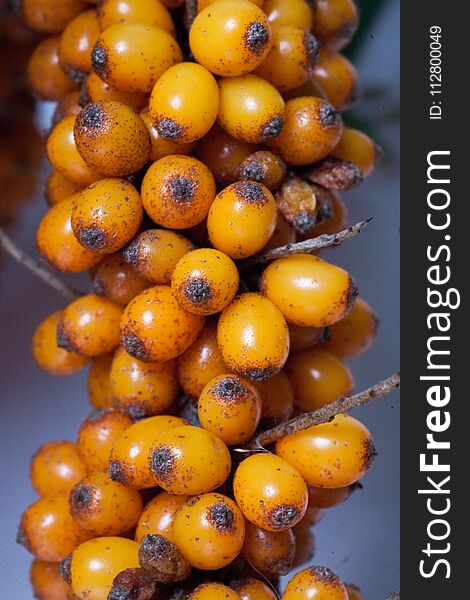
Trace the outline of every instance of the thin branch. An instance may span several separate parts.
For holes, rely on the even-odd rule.
[[[80,293],[72,289],[51,272],[34,260],[15,244],[1,226],[0,228],[0,247],[4,249],[8,254],[30,271],[68,300],[73,300],[80,296]]]
[[[400,600],[400,592],[394,592],[396,593],[392,593],[388,596],[387,600]]]
[[[300,242],[288,244],[268,251],[248,259],[240,263],[241,268],[246,268],[258,264],[263,264],[269,261],[285,257],[296,254],[311,254],[321,249],[338,245],[347,240],[360,234],[372,220],[371,218],[359,222],[335,234],[325,234]]]
[[[392,376],[357,394],[340,398],[333,402],[324,406],[317,410],[300,415],[286,422],[259,434],[246,444],[245,447],[252,450],[260,450],[286,436],[304,430],[313,426],[329,422],[338,414],[345,413],[353,409],[367,404],[377,398],[387,395],[399,387],[400,383],[400,372],[396,372]]]

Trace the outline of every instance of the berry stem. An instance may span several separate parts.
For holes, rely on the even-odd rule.
[[[15,244],[1,226],[0,229],[0,246],[12,257],[44,282],[50,286],[65,298],[69,300],[73,300],[80,296],[80,293],[72,289],[52,273],[34,260]]]
[[[299,415],[287,422],[265,431],[259,434],[246,444],[245,447],[251,450],[257,450],[262,449],[266,446],[275,442],[284,437],[306,429],[313,426],[329,422],[338,414],[345,413],[353,409],[367,404],[377,398],[387,395],[399,387],[400,383],[400,372],[398,371],[388,378],[357,394],[340,398],[333,402],[324,406],[317,410]]]
[[[290,244],[269,250],[266,252],[248,259],[239,264],[244,269],[257,264],[262,264],[272,260],[285,257],[296,254],[310,254],[324,248],[338,245],[344,241],[359,235],[372,220],[372,218],[368,218],[334,234],[323,234],[314,238],[299,242]]]

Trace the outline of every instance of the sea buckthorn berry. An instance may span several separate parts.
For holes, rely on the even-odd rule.
[[[330,489],[326,488],[316,488],[312,486],[309,487],[309,507],[321,509],[320,510],[334,507],[344,503],[355,489],[355,485],[353,485],[343,487]]]
[[[114,400],[112,395],[110,377],[110,371],[113,358],[113,353],[109,353],[94,358],[91,362],[87,382],[88,395],[91,405],[99,410],[110,408],[114,407]]]
[[[173,537],[176,544],[185,558],[191,563],[193,567],[205,570],[215,570],[225,567],[238,556],[242,548],[245,535],[245,522],[242,514],[233,500],[221,494],[213,493],[207,493],[190,500],[178,510],[174,518],[172,527]]]
[[[36,47],[31,55],[27,67],[27,74],[28,80],[33,92],[42,99],[47,100],[58,101],[67,94],[75,90],[77,86],[62,70],[59,65],[59,42],[60,38],[57,36],[50,36],[41,41]]]
[[[315,256],[302,254],[279,259],[271,263],[265,270],[262,276],[261,285],[262,292],[279,308],[287,320],[297,325],[315,327],[324,327],[332,324],[343,318],[350,308],[357,294],[357,290],[354,280],[346,271]]]
[[[276,203],[270,191],[261,184],[249,181],[239,181],[222,190],[216,197],[210,208],[207,224],[210,240],[214,247],[223,252],[234,259],[246,258],[255,254],[264,247],[273,233],[276,225],[277,213]]]
[[[84,186],[73,182],[68,179],[61,173],[55,169],[52,169],[46,181],[45,190],[45,196],[50,206],[53,206],[72,195],[82,190]]]
[[[125,350],[133,357],[144,362],[166,361],[175,358],[184,352],[197,338],[204,325],[204,317],[192,314],[181,308],[172,294],[170,286],[159,285],[146,290],[134,298],[126,308],[121,320],[121,342]],[[161,335],[164,330],[165,335]]]
[[[361,592],[361,591],[356,585],[352,584],[345,584],[346,589],[348,594],[348,600],[365,600],[365,598]]]
[[[312,11],[307,0],[267,0],[264,4],[263,9],[267,16],[272,27],[287,26],[292,26],[302,28],[310,32],[313,18]]]
[[[157,534],[173,541],[172,526],[173,520],[177,510],[189,500],[189,496],[169,494],[168,492],[159,492],[145,507],[138,522],[135,534],[135,538],[139,543],[149,534]]]
[[[102,32],[91,53],[92,65],[98,76],[115,88],[129,92],[149,93],[162,74],[170,67],[182,61],[183,57],[179,46],[170,33],[152,25],[136,23],[126,23],[113,25]]]
[[[135,419],[164,413],[176,398],[179,387],[174,361],[149,363],[144,363],[132,357],[122,348],[118,348],[114,356],[110,374],[111,390],[117,407]]]
[[[232,301],[236,294],[239,286],[239,277],[238,270],[234,262],[225,253],[209,248],[204,248],[187,253],[178,263],[173,272],[171,286],[175,297],[181,306],[190,312],[196,314],[209,315],[217,313],[224,309]]]
[[[95,103],[101,101],[116,101],[126,105],[136,111],[140,111],[144,108],[148,100],[147,94],[136,92],[129,92],[115,89],[106,82],[99,78],[97,74],[93,72],[86,77],[84,83],[83,92],[88,101]]]
[[[313,229],[318,219],[318,204],[317,197],[314,186],[307,181],[297,176],[290,176],[278,191],[276,195],[276,199],[279,210],[283,216],[287,221],[298,233],[303,234],[307,233]]]
[[[113,581],[107,600],[120,600],[130,598],[135,598],[138,600],[154,600],[157,592],[157,584],[147,571],[141,568],[127,568],[117,574]]]
[[[277,596],[271,588],[265,583],[257,579],[251,578],[235,582],[232,585],[233,589],[239,594],[241,600],[277,600]]]
[[[160,78],[155,85],[150,96],[149,109],[152,122],[161,137],[167,140],[178,143],[190,143],[202,138],[211,128],[216,120],[219,106],[219,91],[217,83],[214,77],[207,69],[195,63],[185,62],[169,68]],[[197,94],[193,93],[197,89]]]
[[[153,162],[170,155],[185,155],[190,154],[194,148],[194,143],[181,143],[164,139],[154,126],[151,120],[148,107],[140,111],[140,116],[147,128],[149,132],[151,143],[151,150],[149,160]]]
[[[322,343],[322,347],[330,353],[342,360],[346,360],[354,357],[360,354],[370,347],[374,340],[377,333],[378,321],[372,309],[368,303],[361,298],[358,298],[349,312],[344,318],[336,323],[330,328],[328,337]]]
[[[160,229],[149,229],[137,235],[133,240],[122,252],[123,258],[139,275],[156,284],[169,284],[176,265],[183,256],[194,249],[193,244],[187,239],[176,232]]]
[[[196,155],[211,171],[216,181],[222,185],[228,185],[238,180],[238,169],[240,165],[248,156],[256,151],[256,146],[235,138],[231,136],[216,124],[211,130],[196,146]]]
[[[279,212],[277,217],[277,221],[275,229],[273,234],[267,243],[263,248],[263,251],[267,251],[271,249],[278,248],[290,244],[294,243],[296,240],[296,233],[293,227],[288,223],[280,212]]]
[[[262,10],[250,2],[246,1],[223,0],[213,3],[200,12],[194,21],[190,30],[189,37],[191,50],[197,61],[214,74],[224,77],[231,77],[246,74],[253,70],[263,61],[270,49],[272,42],[271,28],[267,18]]]
[[[102,178],[101,174],[91,167],[87,165],[79,153],[76,146],[74,136],[74,127],[77,116],[71,115],[65,117],[55,125],[49,134],[46,144],[46,150],[48,158],[54,168],[71,181],[82,186],[86,186]]]
[[[64,493],[43,497],[31,504],[22,514],[18,531],[17,541],[37,558],[44,561],[57,562],[63,559],[78,545],[92,537],[91,533],[75,522],[69,512],[68,494]]]
[[[126,305],[138,294],[151,285],[149,281],[144,279],[131,268],[126,262],[120,253],[105,256],[96,267],[92,270],[93,284],[93,290],[96,294],[105,296],[112,301],[121,304]]]
[[[286,370],[294,390],[295,404],[303,411],[308,412],[318,409],[342,396],[350,394],[354,386],[354,381],[350,371],[339,359],[319,348],[314,348],[291,354],[287,363]]]
[[[86,75],[91,69],[91,58],[90,53],[100,33],[96,12],[94,9],[82,12],[69,23],[64,30],[61,36],[59,51],[59,61],[61,67],[71,80],[76,82],[81,83]]]
[[[68,197],[50,208],[39,224],[36,236],[37,246],[40,254],[52,267],[65,272],[79,272],[87,269],[98,263],[101,257],[99,254],[83,247],[77,240],[72,231],[71,220],[72,211],[79,194],[77,194]]]
[[[80,297],[65,308],[57,330],[57,338],[58,346],[67,350],[92,357],[111,352],[119,343],[119,321],[123,310],[122,306],[102,297],[91,294]]]
[[[326,49],[321,49],[318,60],[315,66],[313,77],[323,88],[327,96],[329,101],[336,109],[341,111],[346,109],[355,99],[357,91],[357,73],[355,68],[351,62],[344,56],[338,52]]]
[[[54,441],[45,444],[39,448],[32,459],[30,469],[30,478],[33,486],[39,495],[43,496],[70,492],[68,491],[85,476],[86,472],[85,468],[78,454],[76,445],[72,442],[66,441]]]
[[[331,488],[344,487],[354,483],[364,476],[374,460],[376,454],[371,434],[362,423],[350,416],[340,414],[335,417],[333,421],[315,426],[285,437],[278,441],[276,445],[276,452],[296,468],[304,478],[308,485],[324,488]]]
[[[49,562],[33,559],[30,570],[30,580],[34,595],[39,600],[67,600],[71,591],[70,586],[64,581],[59,572],[57,563]]]
[[[210,583],[205,583],[198,586],[187,598],[187,600],[240,600],[240,595],[230,588],[221,583],[212,582]]]
[[[325,335],[325,328],[305,327],[289,323],[288,325],[290,338],[291,350],[293,352],[307,350],[314,347],[324,339]]]
[[[240,463],[235,473],[233,485],[235,499],[243,514],[250,522],[267,531],[280,531],[291,528],[303,518],[308,505],[308,491],[304,480],[297,470],[288,462],[282,458],[269,453],[254,454]]]
[[[346,205],[338,193],[331,190],[329,190],[331,197],[332,205],[331,209],[332,215],[320,223],[317,224],[314,229],[308,237],[312,237],[324,234],[333,234],[345,229],[348,225],[348,213]]]
[[[107,600],[115,577],[123,570],[140,567],[138,557],[138,545],[135,541],[119,537],[99,537],[78,546],[61,566],[62,573],[69,582],[74,593],[82,600]]]
[[[166,416],[155,416],[136,423],[115,437],[110,456],[110,463],[109,470],[111,479],[132,488],[139,489],[145,489],[155,486],[155,479],[150,470],[148,457],[152,445],[155,439],[159,434],[173,428],[188,424],[185,420],[178,417]],[[147,533],[154,533],[153,530]]]
[[[224,361],[217,342],[217,323],[214,319],[206,322],[206,324],[196,341],[181,355],[177,359],[178,378],[181,385],[188,396],[197,399],[206,385],[214,378],[230,371]]]
[[[289,339],[287,325],[281,313],[274,304],[259,294],[253,293],[244,293],[239,296],[223,311],[218,324],[218,343],[224,360],[230,369],[254,381],[263,381],[281,370],[285,363],[289,352]]]
[[[268,81],[280,91],[285,91],[297,88],[306,83],[313,74],[313,69],[318,57],[319,43],[310,32],[295,26],[278,26],[273,28],[273,45],[269,53],[263,62],[255,71],[257,75]]]
[[[346,588],[339,578],[330,570],[324,567],[311,566],[297,573],[289,582],[282,597],[282,600],[306,600],[310,598],[316,598],[323,600],[348,600],[348,594]]]
[[[57,33],[63,30],[67,23],[83,10],[88,5],[82,0],[62,0],[58,3],[57,0],[22,0],[21,6],[23,18],[28,26],[37,31],[44,33]]]
[[[290,100],[286,103],[285,114],[285,123],[280,135],[269,142],[271,150],[280,156],[288,165],[306,165],[320,160],[330,154],[339,141],[343,130],[342,118],[330,103],[320,98],[312,97],[302,97]]]
[[[283,92],[283,96],[286,101],[295,98],[303,97],[308,96],[312,96],[327,100],[327,96],[325,92],[319,83],[312,78],[305,83],[301,86],[297,88]]]
[[[201,12],[203,9],[217,1],[221,1],[219,0],[198,0],[197,4],[198,12]],[[263,5],[265,0],[248,0],[252,3],[261,8]]]
[[[154,482],[168,492],[184,495],[204,494],[215,489],[225,482],[230,472],[231,464],[230,454],[225,444],[217,437],[211,433],[198,427],[188,425],[171,429],[156,436],[148,457],[151,471],[155,477]]]
[[[83,247],[104,254],[110,254],[117,251],[132,239],[139,229],[143,216],[143,209],[140,195],[132,184],[124,179],[107,178],[99,181],[89,186],[79,194],[73,208],[71,222],[74,235]]]
[[[146,174],[142,183],[142,202],[147,213],[154,222],[164,227],[176,229],[184,229],[194,226],[204,220],[215,197],[216,189],[214,179],[209,169],[200,161],[192,157],[181,155],[171,155],[162,158],[151,165]]]
[[[62,317],[62,311],[57,311],[46,318],[37,328],[34,334],[32,342],[32,350],[33,356],[37,364],[44,370],[53,375],[70,375],[82,369],[88,362],[88,358],[65,350],[57,346],[57,329]]]
[[[99,24],[102,30],[119,23],[134,23],[152,25],[162,29],[170,33],[174,33],[175,28],[171,15],[163,4],[157,0],[101,0],[97,8]]]
[[[226,131],[235,138],[252,143],[263,143],[278,136],[283,128],[285,104],[283,98],[273,85],[261,78],[251,74],[238,77],[228,77],[219,81],[220,93],[220,103],[218,115],[218,123]]]
[[[261,400],[255,387],[248,381],[236,375],[221,375],[210,381],[203,390],[198,400],[198,417],[203,428],[215,434],[228,445],[234,445],[248,440],[255,432],[261,417]]]
[[[296,543],[295,537],[292,529],[287,529],[280,531],[266,531],[256,526],[251,523],[247,523],[245,539],[242,552],[242,557],[259,572],[269,579],[274,579],[281,576],[286,575],[290,572],[295,555]]]
[[[141,118],[129,106],[116,101],[105,100],[88,104],[77,117],[74,128],[74,135],[78,151],[87,164],[105,175],[115,177],[121,177],[129,175],[137,171],[146,164],[150,155],[150,137],[147,129]]]
[[[260,396],[262,404],[262,420],[264,424],[275,425],[287,421],[292,414],[293,408],[294,396],[292,386],[287,376],[284,372],[280,372],[261,382],[256,383],[255,386]]]
[[[345,128],[342,136],[338,144],[334,150],[333,155],[338,158],[351,162],[358,166],[363,176],[366,177],[374,170],[377,160],[380,154],[380,150],[373,140],[365,134],[357,129]]]
[[[186,580],[189,576],[191,571],[191,565],[183,556],[175,544],[170,539],[158,534],[149,534],[144,537],[140,544],[139,551],[139,561],[142,566],[152,577],[155,581],[165,584],[174,583]]]
[[[51,124],[54,125],[67,116],[77,116],[83,108],[83,98],[81,92],[77,90],[67,94],[59,100],[53,114]]]
[[[143,509],[142,499],[138,491],[128,488],[117,482],[110,480],[107,473],[92,473],[75,485],[71,491],[69,499],[71,515],[81,526],[97,535],[119,535],[131,530],[137,523]]]
[[[257,151],[246,158],[239,166],[237,173],[239,180],[245,180],[254,181],[262,184],[271,191],[276,190],[280,185],[286,173],[286,166],[280,158],[268,151]]]
[[[352,38],[359,24],[359,16],[357,7],[354,0],[315,0],[313,7],[314,16],[313,29],[313,33],[319,40],[323,47],[331,48],[335,50],[340,50],[346,46]]]
[[[109,409],[94,412],[84,421],[80,427],[77,438],[77,446],[78,452],[86,468],[88,473],[99,472],[104,472],[108,470],[110,459],[110,452],[114,442],[124,431],[132,425],[132,419],[117,410]]]

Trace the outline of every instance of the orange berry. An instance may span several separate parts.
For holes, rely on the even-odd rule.
[[[116,303],[126,305],[138,294],[151,285],[149,281],[145,280],[128,265],[120,253],[105,256],[92,271],[93,283],[93,290],[97,295],[101,295]]]
[[[353,36],[358,26],[359,20],[358,10],[354,0],[316,0],[313,10],[314,14],[313,33],[321,43],[323,47],[331,48],[335,50],[340,50],[348,44]]]
[[[348,486],[337,488],[317,488],[310,486],[309,489],[309,507],[313,508],[317,508],[321,510],[331,508],[340,505],[346,501],[354,490],[354,486]]]
[[[257,382],[255,386],[260,396],[262,404],[262,419],[264,423],[270,424],[278,424],[287,421],[292,414],[293,410],[294,395],[292,386],[287,376],[284,372],[280,372],[265,380],[266,381]]]
[[[198,0],[197,4],[198,10],[200,13],[203,9],[217,1],[222,1],[220,0]],[[265,0],[248,0],[252,3],[261,8],[263,5]]]
[[[35,597],[39,600],[67,600],[71,591],[70,587],[63,579],[60,574],[57,563],[47,562],[37,559],[33,559],[30,570],[30,581]]]
[[[192,568],[190,564],[183,556],[175,544],[167,538],[158,534],[151,534],[146,536],[142,541],[139,548],[139,561],[144,570],[155,582],[167,584],[186,581],[191,573]]]
[[[345,584],[346,589],[348,594],[348,600],[365,600],[365,598],[361,592],[361,591],[356,585],[352,584]]]
[[[97,8],[98,16],[98,22],[102,31],[113,25],[121,23],[134,23],[152,25],[162,29],[170,33],[174,33],[174,26],[172,18],[165,6],[157,0],[101,0]]]
[[[250,578],[235,582],[232,586],[239,595],[241,600],[277,600],[277,596],[271,588],[265,583],[257,579]]]
[[[348,224],[348,213],[347,208],[344,202],[341,198],[339,194],[330,190],[332,201],[332,215],[331,217],[316,225],[311,234],[308,234],[308,237],[318,236],[324,234],[334,234],[346,228]]]
[[[59,62],[61,67],[71,80],[78,83],[82,82],[86,75],[91,69],[91,58],[90,53],[100,33],[96,12],[94,9],[82,12],[67,24],[61,36],[59,48]]]
[[[33,456],[30,467],[30,476],[31,482],[35,490],[42,496],[66,493],[85,476],[86,472],[85,468],[79,456],[76,445],[72,442],[66,441],[54,441],[45,444],[39,448],[37,452]]]
[[[82,185],[75,183],[66,178],[63,174],[56,170],[52,169],[46,181],[45,190],[45,195],[50,207],[58,203],[72,195],[75,194],[83,189]]]
[[[136,92],[129,92],[113,88],[108,83],[104,81],[95,73],[91,72],[86,78],[83,85],[83,92],[88,101],[95,103],[101,101],[116,101],[126,105],[131,108],[136,112],[141,110],[146,106],[148,99],[147,94]]]
[[[187,598],[187,600],[215,600],[213,599],[222,600],[240,600],[240,596],[232,589],[220,583],[212,582],[214,583],[207,583],[199,585]]]
[[[273,234],[267,244],[263,247],[263,251],[266,251],[293,243],[296,241],[296,233],[294,229],[286,220],[280,212],[278,214],[276,226]]]
[[[313,348],[323,340],[325,336],[325,328],[305,327],[289,323],[288,325],[292,352],[296,352]]]
[[[339,578],[330,570],[324,567],[311,566],[297,573],[289,582],[282,597],[282,600],[306,600],[310,598],[316,598],[323,600],[348,600],[348,594],[346,588]]]
[[[275,191],[281,184],[286,172],[286,167],[280,158],[268,151],[258,151],[248,156],[240,165],[237,172],[239,179],[258,182],[266,187],[271,191]]]
[[[164,491],[157,494],[145,507],[141,515],[136,529],[135,536],[136,541],[141,542],[146,535],[153,534],[158,534],[174,542],[172,530],[172,526],[175,515],[179,508],[189,500],[189,496],[170,494]]]
[[[181,143],[165,139],[162,137],[154,126],[150,117],[149,110],[150,109],[146,108],[141,111],[140,116],[142,120],[148,129],[151,141],[151,150],[149,160],[153,162],[170,155],[185,155],[190,154],[194,148],[194,143]]]
[[[357,91],[357,73],[353,64],[344,56],[338,52],[326,48],[322,48],[319,53],[319,57],[314,69],[313,77],[321,86],[325,92],[330,103],[339,111],[345,110],[355,99]]]
[[[371,174],[375,167],[378,158],[380,154],[380,150],[373,140],[365,134],[357,129],[345,128],[341,138],[333,153],[334,156],[353,163],[357,165],[361,171],[362,175],[366,177]]]
[[[100,410],[114,407],[114,401],[111,390],[110,371],[113,358],[113,353],[109,353],[94,358],[91,363],[88,375],[87,385],[89,400],[93,407]]]
[[[242,557],[253,567],[269,579],[275,579],[280,576],[287,575],[290,571],[294,560],[296,545],[296,541],[292,529],[287,529],[279,531],[266,531],[248,522],[246,525],[246,533],[242,553]]]
[[[22,16],[28,26],[37,31],[44,33],[57,33],[63,30],[67,23],[88,6],[83,0],[63,0],[59,3],[55,0],[22,0],[21,6]]]
[[[59,65],[59,42],[60,38],[57,36],[50,36],[41,41],[36,47],[30,56],[27,68],[27,75],[29,84],[36,95],[45,100],[58,101],[70,92],[74,91],[77,87],[75,83],[65,75]]]
[[[327,96],[325,92],[319,83],[313,79],[309,79],[309,80],[299,87],[294,89],[283,92],[283,96],[286,101],[295,98],[310,96],[312,96],[327,100]]]
[[[263,9],[267,16],[270,23],[273,27],[286,26],[292,26],[302,28],[310,32],[313,18],[312,10],[307,0],[266,0],[264,4]]]
[[[69,93],[59,100],[53,115],[51,123],[54,125],[67,116],[75,116],[79,114],[83,107],[83,97],[80,91],[77,90]]]

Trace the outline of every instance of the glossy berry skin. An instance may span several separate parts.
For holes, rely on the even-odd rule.
[[[352,304],[357,293],[356,285],[350,275],[342,269],[315,256],[301,254],[279,259],[271,263],[263,273],[261,283],[261,290],[281,311],[287,320],[297,325],[313,327],[325,327],[338,321],[346,315]]]
[[[190,499],[189,496],[170,494],[164,491],[157,494],[145,507],[139,519],[135,534],[135,539],[140,543],[145,536],[151,534],[158,534],[174,542],[172,530],[172,526],[175,515],[179,508],[181,507]]]
[[[359,24],[359,16],[357,7],[354,0],[316,0],[313,7],[314,14],[313,33],[321,43],[322,47],[326,47],[335,50],[340,50],[346,46],[352,38]]]
[[[345,487],[361,479],[370,467],[375,456],[375,450],[371,435],[367,428],[360,422],[352,417],[340,414],[331,422],[319,425],[282,438],[276,445],[276,452],[296,468],[301,474],[309,485],[322,488],[330,488]]]
[[[368,136],[359,130],[351,128],[345,128],[339,143],[333,151],[333,155],[344,160],[350,161],[358,166],[363,176],[366,177],[370,175],[374,169],[380,153],[379,149],[373,140]]]
[[[194,250],[194,246],[188,239],[173,231],[158,229],[148,229],[135,237],[122,253],[124,259],[138,275],[156,284],[169,284],[176,265],[188,252]]]
[[[195,63],[184,62],[170,68],[162,75],[153,88],[149,102],[149,110],[152,122],[157,131],[162,138],[175,143],[191,143],[203,137],[211,128],[216,120],[219,106],[219,91],[217,83],[214,77],[207,69]],[[197,94],[193,93],[197,89]]]
[[[144,363],[132,357],[122,348],[118,348],[115,353],[110,372],[111,389],[117,408],[128,414],[134,419],[147,417],[164,413],[176,398],[179,387],[176,372],[176,366],[174,361],[151,363]]]
[[[265,380],[254,384],[260,396],[262,404],[262,422],[271,425],[278,424],[287,421],[292,414],[293,408],[294,396],[292,386],[287,376],[284,372],[280,372]]]
[[[197,4],[198,12],[200,12],[205,8],[213,3],[222,0],[198,0]],[[264,4],[264,0],[248,0],[252,3],[261,8]]]
[[[126,105],[137,112],[141,110],[146,106],[148,99],[148,95],[143,93],[122,91],[114,88],[98,77],[97,73],[90,72],[87,76],[83,84],[83,93],[86,97],[88,101],[95,103],[99,101],[116,101]]]
[[[357,89],[357,73],[355,68],[351,62],[344,56],[338,52],[326,49],[321,49],[318,60],[315,66],[313,77],[321,86],[325,92],[329,101],[337,110],[342,111],[346,109],[355,100]]]
[[[96,294],[104,296],[110,300],[119,304],[126,305],[138,294],[151,285],[149,281],[145,279],[135,272],[125,261],[120,253],[115,253],[104,257],[92,271],[93,285],[93,290]]]
[[[297,573],[289,582],[282,597],[282,600],[306,600],[312,598],[318,598],[318,600],[348,600],[348,594],[346,588],[339,578],[333,572],[326,568],[311,566]]]
[[[37,452],[33,456],[30,467],[30,477],[32,485],[39,495],[44,496],[66,493],[85,476],[86,471],[77,451],[76,445],[72,442],[66,441],[54,441],[45,444],[39,448]]]
[[[221,375],[210,381],[203,390],[198,400],[198,418],[203,428],[215,434],[228,445],[235,445],[250,439],[256,430],[261,416],[261,400],[255,387],[248,381],[236,375]]]
[[[57,329],[62,317],[62,311],[57,311],[46,318],[37,328],[33,336],[32,345],[32,350],[33,356],[37,364],[45,371],[53,375],[71,375],[82,369],[88,362],[88,358],[65,350],[57,346]]]
[[[213,246],[234,259],[246,258],[255,254],[263,248],[273,233],[276,224],[277,214],[276,202],[270,191],[261,184],[249,181],[240,181],[222,190],[216,197],[210,208],[207,223],[210,240]]]
[[[263,247],[263,251],[265,251],[287,245],[296,242],[296,233],[294,229],[286,220],[280,212],[278,214],[276,226],[273,234],[267,244]]]
[[[309,509],[313,508],[321,510],[331,508],[340,505],[346,501],[354,490],[354,486],[348,486],[337,488],[327,489],[329,488],[317,488],[310,486],[309,489]]]
[[[91,51],[100,33],[98,22],[95,10],[87,10],[76,16],[66,27],[62,33],[59,48],[59,61],[61,67],[71,80],[78,83],[82,82],[86,75],[91,69]]]
[[[240,600],[240,596],[235,591],[221,583],[212,582],[214,583],[205,583],[200,585],[188,596],[188,600]]]
[[[233,77],[248,73],[256,68],[262,62],[270,48],[272,43],[271,27],[266,16],[262,10],[250,2],[244,1],[225,0],[213,3],[198,14],[190,30],[189,38],[191,50],[197,61],[214,74],[224,77]]]
[[[238,270],[234,262],[225,253],[209,248],[204,248],[187,253],[177,264],[173,273],[171,284],[173,293],[179,304],[188,311],[195,314],[208,315],[217,313],[224,309],[232,301],[236,294],[239,286],[239,277]]]
[[[319,83],[312,78],[311,78],[301,86],[297,88],[283,92],[283,96],[286,101],[295,98],[310,96],[321,98],[327,100],[327,96],[325,92]]]
[[[287,26],[292,26],[304,29],[310,31],[313,19],[312,11],[307,0],[267,0],[264,4],[263,9],[267,16],[272,27]]]
[[[39,600],[68,600],[71,590],[69,585],[64,581],[59,572],[57,563],[42,561],[35,558],[32,562],[30,570],[30,581],[35,598]]]
[[[121,23],[137,23],[151,25],[162,29],[170,33],[174,33],[174,25],[170,14],[164,5],[157,0],[104,0],[99,2],[97,9],[98,17],[98,22],[102,31],[113,25]]]
[[[356,585],[352,584],[345,584],[346,589],[348,594],[348,600],[365,600],[365,598],[361,591]]]
[[[259,572],[269,579],[275,579],[280,576],[287,575],[291,569],[294,558],[296,546],[295,536],[291,528],[280,531],[266,531],[248,522],[246,525],[246,533],[242,553],[242,557]]]
[[[320,160],[330,154],[341,138],[343,127],[341,116],[335,110],[330,103],[320,98],[312,97],[300,97],[287,101],[285,111],[285,123],[280,135],[269,142],[270,149],[277,154],[289,165],[306,165]]]
[[[88,374],[87,387],[89,400],[93,407],[100,410],[114,407],[114,401],[111,390],[110,371],[113,358],[113,353],[109,353],[97,357],[92,360]]]
[[[137,23],[114,24],[102,32],[91,53],[93,67],[97,75],[116,89],[132,92],[149,93],[160,76],[170,67],[182,61],[182,53],[179,46],[170,33],[152,25]]]
[[[297,88],[303,85],[312,77],[319,50],[319,43],[311,33],[298,27],[285,25],[273,27],[273,45],[269,53],[261,65],[256,69],[255,74],[267,80],[279,90],[283,92]]]
[[[36,47],[32,53],[27,66],[27,75],[29,84],[35,95],[42,99],[47,100],[58,101],[70,92],[74,91],[77,87],[75,83],[63,72],[59,65],[59,36],[50,36],[41,41]]]
[[[143,502],[139,493],[135,490],[126,487],[119,483],[110,480],[107,473],[94,473],[87,476],[74,486],[69,495],[70,512],[75,521],[95,535],[115,535],[124,534],[136,526],[143,509]]]
[[[278,210],[297,233],[302,234],[306,233],[312,230],[318,218],[319,210],[319,203],[317,196],[311,183],[300,177],[293,175],[289,175],[285,180],[276,195]]]
[[[49,134],[46,144],[46,148],[47,156],[53,167],[65,176],[69,180],[84,187],[96,181],[102,177],[96,170],[87,165],[79,153],[76,146],[74,136],[74,129],[77,116],[71,115],[65,117],[55,125]]]
[[[88,473],[101,472],[105,472],[109,469],[110,452],[114,442],[122,433],[132,425],[132,420],[127,416],[117,410],[111,409],[93,412],[81,425],[77,437],[77,447],[79,455],[85,465]]]
[[[181,308],[173,296],[169,286],[160,285],[146,290],[132,300],[126,308],[121,319],[121,343],[126,351],[135,358],[144,362],[168,361],[183,353],[196,339],[204,324],[204,317],[192,314]],[[161,331],[165,331],[165,336],[161,335]]]
[[[63,30],[67,23],[88,6],[83,0],[64,0],[59,3],[54,0],[22,0],[21,6],[22,16],[28,26],[37,31],[44,33],[57,33]]]
[[[273,590],[265,583],[258,579],[250,578],[249,579],[245,579],[235,582],[232,586],[239,595],[241,600],[277,600],[277,597]]]
[[[224,78],[219,81],[220,95],[220,103],[218,115],[218,124],[233,137],[251,143],[262,143],[272,139],[279,135],[284,124],[284,113],[285,103],[280,93],[267,81],[253,74]]]
[[[325,336],[325,328],[305,327],[289,323],[288,325],[292,352],[307,350],[316,346],[322,342]]]
[[[150,116],[148,108],[144,108],[140,113],[140,116],[147,128],[149,132],[151,143],[151,148],[149,160],[153,162],[158,160],[166,156],[178,154],[179,155],[185,155],[190,154],[194,148],[194,143],[181,143],[164,139],[155,128]]]
[[[186,393],[191,397],[197,399],[206,385],[214,378],[220,375],[227,374],[229,370],[222,357],[217,341],[217,322],[209,319],[197,339],[183,354],[178,357],[177,362],[178,377],[180,384]]]
[[[73,195],[51,207],[40,222],[36,235],[36,242],[40,254],[51,266],[60,271],[69,272],[79,272],[87,269],[98,263],[100,259],[99,254],[83,247],[77,240],[73,233],[71,222],[72,212],[79,195]]]
[[[215,570],[225,567],[235,559],[241,551],[245,535],[245,523],[243,515],[233,500],[221,494],[213,493],[207,493],[190,500],[177,511],[174,518],[172,528],[173,539],[183,555],[195,568],[206,570]]]
[[[308,504],[308,493],[306,484],[299,472],[281,457],[268,453],[254,454],[243,461],[238,467],[235,473],[233,485],[235,499],[245,517],[253,524],[267,531],[280,531],[288,529],[300,522],[306,511]]]
[[[187,424],[185,420],[178,417],[166,416],[155,416],[136,423],[115,437],[110,456],[110,466],[109,470],[111,479],[129,487],[137,489],[145,489],[155,486],[155,479],[151,471],[148,458],[151,447],[156,437],[160,434],[172,428],[180,427]]]
[[[253,181],[262,184],[271,191],[275,191],[281,184],[286,172],[286,167],[281,159],[269,151],[257,151],[246,158],[240,165],[237,172],[239,180]]]
[[[72,195],[82,190],[84,186],[73,182],[66,178],[63,174],[56,170],[52,169],[46,181],[45,192],[46,199],[49,205],[53,206]]]
[[[212,491],[221,485],[227,478],[230,472],[231,464],[230,454],[226,446],[218,437],[203,429],[189,425],[171,429],[156,436],[148,458],[155,485],[159,485],[168,492],[183,495],[197,495]]]
[[[124,177],[137,171],[146,164],[150,155],[150,137],[147,129],[141,118],[135,113],[133,109],[120,102],[108,100],[104,100],[88,104],[77,117],[74,128],[74,135],[78,151],[88,165],[109,177]]]
[[[93,357],[110,352],[119,344],[119,321],[123,310],[122,306],[112,302],[105,298],[91,294],[80,297],[65,308],[57,330],[57,339],[59,347],[87,356]]]
[[[114,578],[124,569],[140,567],[138,556],[138,545],[135,541],[119,537],[98,537],[81,545],[72,552],[70,561],[63,570],[68,578],[73,591],[80,600],[107,600]]]
[[[153,163],[147,172],[142,183],[142,202],[147,213],[154,222],[164,227],[175,229],[186,229],[198,224],[204,220],[215,197],[216,189],[213,177],[209,169],[200,161],[192,157],[181,155],[172,155],[163,158]]]
[[[281,313],[274,304],[259,294],[253,293],[244,293],[239,296],[223,311],[218,324],[218,342],[224,361],[230,369],[254,381],[263,381],[281,370],[285,363],[289,352],[289,339],[287,325]]]
[[[139,229],[143,216],[143,209],[140,195],[132,184],[124,179],[107,178],[99,181],[88,187],[80,193],[73,207],[71,221],[73,232],[77,239],[84,248],[103,254],[110,254],[117,251],[132,239]]]
[[[354,386],[354,380],[350,371],[344,364],[333,355],[318,348],[314,348],[304,351],[291,354],[287,363],[286,370],[294,391],[295,403],[303,412],[313,411],[332,402],[342,396],[350,395]]]
[[[63,559],[78,545],[91,538],[92,534],[75,522],[69,512],[68,495],[67,493],[44,496],[32,504],[22,514],[18,531],[17,541],[23,545],[31,553],[37,558],[44,561],[57,562]]]

